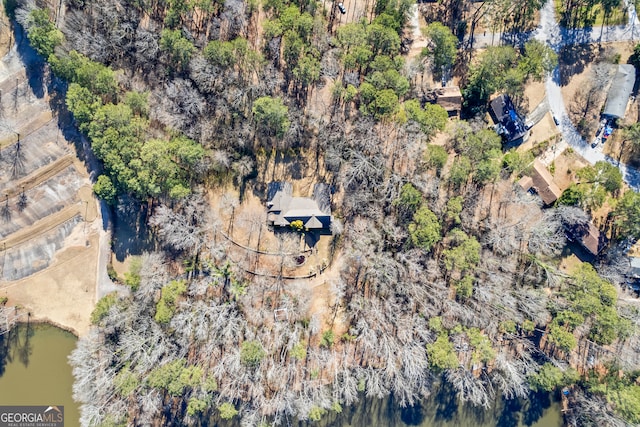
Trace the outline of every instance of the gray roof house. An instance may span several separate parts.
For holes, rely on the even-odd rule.
[[[285,227],[290,225],[294,221],[299,220],[303,222],[305,228],[309,230],[329,230],[332,219],[330,205],[330,187],[326,184],[316,184],[311,198],[303,197],[296,197],[292,196],[292,192],[293,188],[290,182],[274,182],[269,184],[267,194],[267,221],[269,225],[280,227]]]
[[[624,118],[627,105],[635,83],[635,67],[630,64],[619,64],[617,72],[613,80],[608,93],[606,102],[602,115],[613,118]]]

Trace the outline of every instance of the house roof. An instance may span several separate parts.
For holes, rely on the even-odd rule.
[[[518,182],[518,184],[524,189],[522,190],[529,191],[533,186],[533,179],[529,176],[523,176]]]
[[[589,223],[587,229],[582,237],[581,242],[582,246],[589,251],[592,255],[598,255],[602,250],[604,248],[605,240],[604,236],[600,232],[600,231],[593,223]]]
[[[438,88],[435,90],[436,98],[436,104],[442,106],[446,111],[451,112],[455,112],[460,110],[462,105],[462,95],[459,87],[455,86],[450,86],[448,87]]]
[[[314,187],[313,198],[291,196],[292,185],[288,183],[283,183],[288,185],[274,185],[273,188],[278,189],[267,202],[268,221],[277,226],[286,226],[296,220],[302,220],[307,229],[320,229],[329,227],[331,223],[330,196],[330,187],[325,184],[318,184]],[[271,183],[274,184],[284,184],[282,183]]]
[[[616,118],[624,118],[628,101],[633,89],[635,81],[635,67],[630,64],[619,64],[617,72],[610,87],[607,97],[605,107],[603,111],[603,115],[610,116]]]
[[[534,160],[532,175],[531,173],[532,187],[535,189],[542,199],[545,205],[549,205],[553,203],[561,196],[562,192],[557,185],[553,182],[553,178],[547,169],[541,161],[537,159]]]
[[[490,112],[496,124],[496,130],[508,143],[524,137],[528,134],[525,128],[524,121],[517,113],[513,104],[508,95],[504,94],[492,100],[490,104]]]
[[[324,226],[322,222],[315,216],[313,216],[304,224],[306,228],[313,229],[323,228]]]

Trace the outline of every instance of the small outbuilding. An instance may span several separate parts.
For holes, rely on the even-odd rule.
[[[610,87],[604,109],[602,115],[608,118],[615,119],[619,119],[624,118],[628,102],[632,92],[635,82],[635,67],[630,64],[619,64],[617,72]]]

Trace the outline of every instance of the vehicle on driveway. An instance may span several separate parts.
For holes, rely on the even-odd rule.
[[[345,7],[341,1],[337,6],[340,11],[342,14],[346,14],[346,12],[347,12]]]

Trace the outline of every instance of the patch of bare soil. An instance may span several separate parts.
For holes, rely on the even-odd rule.
[[[10,22],[5,12],[4,6],[4,2],[0,2],[0,57],[4,56],[10,49],[12,45],[13,41],[12,30]]]
[[[574,182],[576,171],[588,165],[581,157],[570,150],[567,150],[555,158],[550,168],[552,171],[553,179],[557,186],[563,191],[569,187]]]

